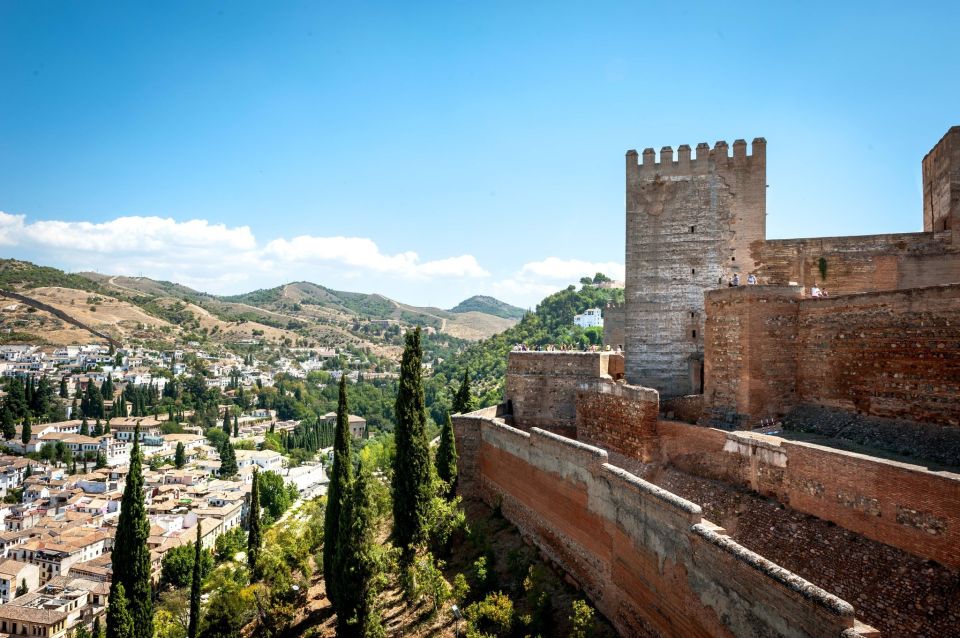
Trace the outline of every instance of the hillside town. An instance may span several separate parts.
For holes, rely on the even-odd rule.
[[[58,637],[93,629],[104,622],[112,570],[111,554],[135,436],[142,456],[145,504],[150,524],[149,545],[153,581],[159,583],[165,557],[174,548],[189,546],[199,537],[202,547],[212,551],[229,545],[232,531],[247,527],[254,470],[277,475],[289,494],[288,505],[324,493],[328,481],[320,448],[311,459],[294,462],[274,443],[296,433],[301,420],[279,420],[275,409],[260,408],[237,398],[255,395],[257,389],[274,385],[275,374],[306,375],[286,361],[268,370],[251,356],[212,356],[200,351],[153,351],[92,344],[54,348],[20,345],[0,346],[4,448],[0,463],[0,634]],[[196,409],[160,409],[160,397],[172,397],[171,389],[182,381],[218,396],[216,425],[202,422]],[[365,418],[350,415],[351,435],[359,439],[367,436]],[[46,423],[43,414],[60,417]],[[206,376],[195,373],[201,364]]]

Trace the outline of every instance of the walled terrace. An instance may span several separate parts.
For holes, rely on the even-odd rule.
[[[750,432],[732,432],[660,419],[658,392],[614,381],[623,368],[621,355],[606,353],[511,353],[504,404],[454,418],[461,463],[461,491],[495,504],[549,558],[569,574],[624,636],[855,636],[954,636],[960,619],[960,475]]]

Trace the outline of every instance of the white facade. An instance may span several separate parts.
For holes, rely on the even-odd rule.
[[[583,328],[594,327],[603,327],[603,323],[602,312],[600,308],[592,308],[587,310],[582,314],[575,315],[574,320],[574,324]]]

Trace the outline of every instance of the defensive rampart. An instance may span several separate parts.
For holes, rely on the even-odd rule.
[[[830,521],[859,534],[952,567],[960,567],[960,475],[947,472],[934,472],[918,466],[900,463],[812,444],[745,432],[730,432],[661,420],[658,424],[659,461],[690,473],[749,488],[765,496],[771,496],[794,509]]]
[[[453,417],[461,463],[460,490],[500,506],[503,512],[541,551],[574,578],[598,607],[624,636],[820,636],[824,637],[877,635],[855,622],[852,606],[734,542],[724,531],[701,517],[701,508],[609,463],[606,451],[535,428],[527,432],[506,425],[489,411]]]
[[[712,291],[706,294],[707,316],[705,342],[705,410],[736,413],[736,422],[743,427],[755,426],[761,418],[779,416],[801,402],[871,415],[960,427],[960,329],[956,326],[960,302],[960,284],[923,288],[859,294],[823,299],[803,298],[798,287],[749,286]]]
[[[575,399],[576,391],[583,385],[603,381],[612,382],[614,377],[623,373],[623,356],[618,354],[605,352],[600,353],[553,351],[549,352],[513,352],[509,355],[504,396],[511,409],[514,425],[522,429],[538,427],[570,437],[576,437],[576,414]]]

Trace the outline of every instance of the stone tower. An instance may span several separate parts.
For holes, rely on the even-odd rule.
[[[953,126],[922,160],[923,188],[923,228],[925,232],[951,231],[951,243],[960,245],[960,126]]]
[[[704,291],[725,285],[736,272],[744,283],[751,270],[750,243],[765,239],[766,141],[756,137],[749,156],[745,140],[736,140],[731,158],[726,142],[717,142],[712,151],[706,143],[698,144],[694,158],[688,145],[678,147],[676,161],[670,147],[661,148],[659,163],[652,148],[644,150],[641,162],[635,149],[626,153],[626,311],[625,326],[626,376],[629,383],[655,388],[665,397],[702,392]]]

